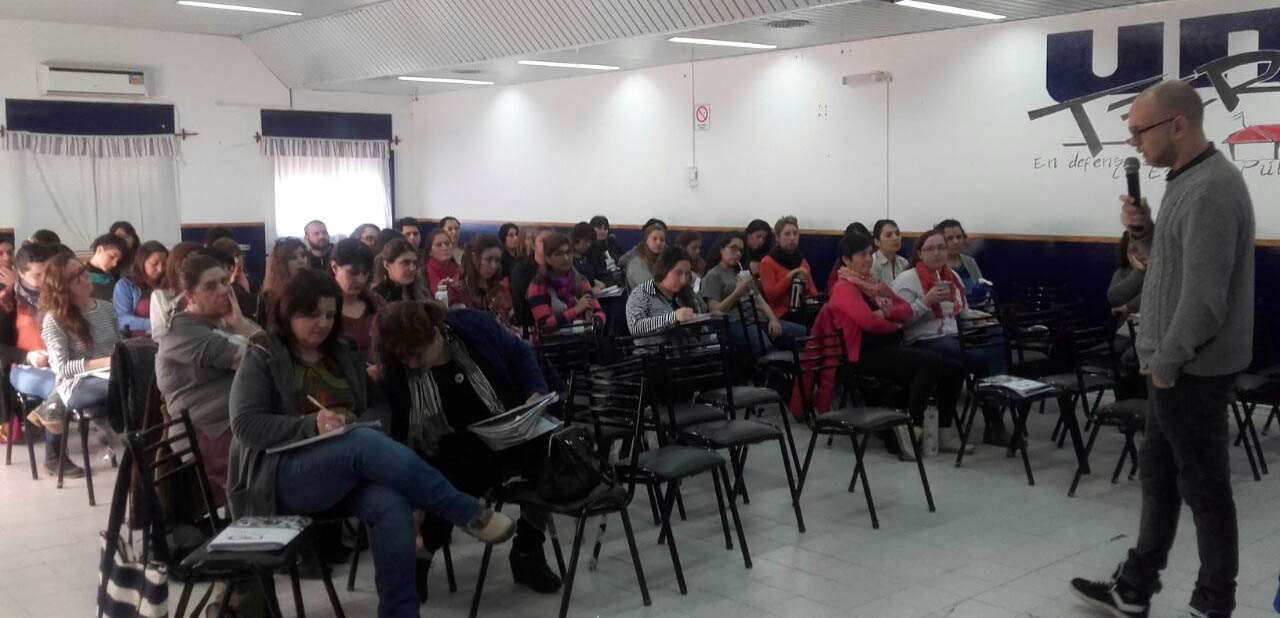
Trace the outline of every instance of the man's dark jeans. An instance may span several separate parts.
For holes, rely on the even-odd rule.
[[[1145,438],[1139,454],[1143,495],[1139,538],[1122,568],[1120,578],[1142,592],[1153,593],[1159,590],[1159,571],[1166,567],[1168,554],[1173,545],[1183,500],[1190,508],[1196,528],[1201,565],[1190,605],[1213,616],[1229,616],[1234,608],[1238,557],[1238,533],[1236,512],[1230,481],[1229,456],[1230,433],[1226,406],[1235,375],[1204,377],[1182,374],[1172,389],[1158,389],[1149,383],[1150,403],[1146,416]]]

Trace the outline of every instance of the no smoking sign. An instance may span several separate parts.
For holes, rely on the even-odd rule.
[[[709,104],[695,104],[694,115],[695,131],[706,131],[710,129],[709,120]]]

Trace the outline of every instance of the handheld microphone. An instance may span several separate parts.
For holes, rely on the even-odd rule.
[[[1141,195],[1138,175],[1141,165],[1139,161],[1136,157],[1127,157],[1123,164],[1126,176],[1128,193],[1133,199],[1135,206],[1140,206]],[[1142,232],[1142,226],[1134,226],[1130,228],[1131,233],[1138,234]]]

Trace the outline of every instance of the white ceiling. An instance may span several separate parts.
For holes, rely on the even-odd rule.
[[[239,36],[287,86],[395,94],[427,94],[475,86],[411,83],[394,79],[399,75],[473,78],[508,84],[579,75],[582,71],[516,65],[516,58],[616,65],[624,70],[753,53],[749,49],[678,45],[665,40],[674,35],[768,43],[786,49],[933,30],[988,24],[993,22],[897,6],[886,0],[214,0],[304,12],[302,18],[182,7],[171,0],[0,0],[0,17]],[[933,0],[942,3],[1007,15],[1010,21],[1152,2],[1160,0]],[[810,23],[795,29],[779,29],[768,24],[783,19],[801,19]]]

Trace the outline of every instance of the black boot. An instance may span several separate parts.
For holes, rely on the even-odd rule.
[[[547,594],[553,593],[559,590],[562,584],[560,577],[551,569],[540,546],[535,549],[523,549],[513,546],[509,555],[509,559],[514,581],[537,592]]]
[[[985,425],[983,435],[983,443],[989,445],[1000,447],[1007,447],[1008,443],[1008,437],[1001,413],[998,409],[992,409],[984,408],[983,412]]]
[[[44,465],[47,474],[56,479],[58,472],[58,465],[62,443],[64,435],[46,434],[46,453]],[[63,477],[69,479],[81,478],[85,476],[84,470],[71,461],[69,457],[63,457]]]

